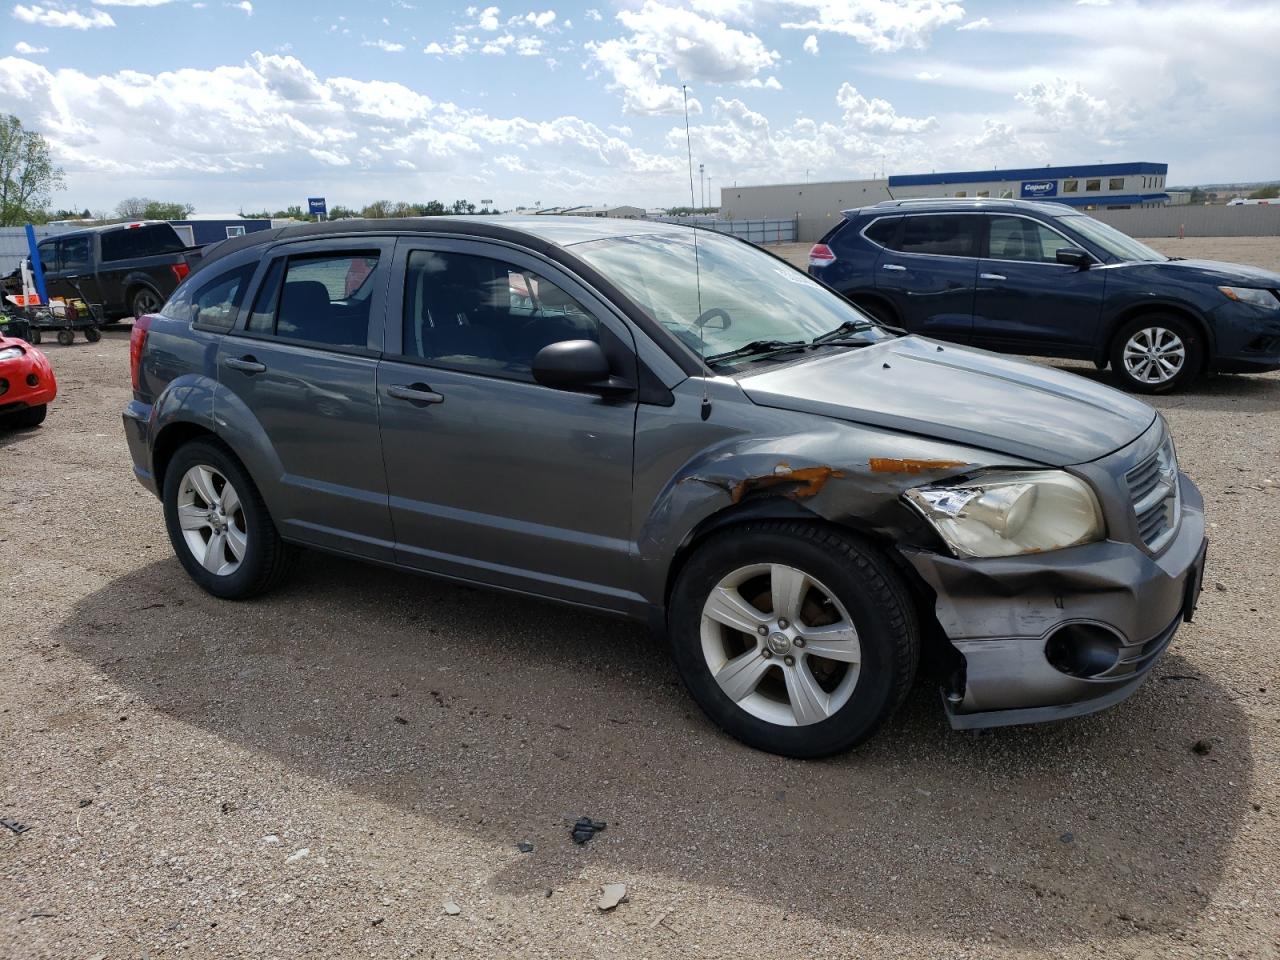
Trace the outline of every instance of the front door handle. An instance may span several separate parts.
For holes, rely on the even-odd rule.
[[[994,273],[980,273],[980,279],[996,281],[1003,281],[1007,279],[1006,276]]]
[[[267,369],[266,365],[258,361],[252,355],[248,355],[238,358],[228,358],[224,361],[224,365],[229,368],[237,370],[249,374],[264,373]]]
[[[405,400],[417,404],[425,405],[442,403],[445,399],[442,395],[434,391],[426,384],[418,382],[408,385],[392,385],[388,387],[388,395],[393,398]]]
[[[882,267],[883,270],[900,272],[906,270],[905,266],[897,264],[884,264]]]

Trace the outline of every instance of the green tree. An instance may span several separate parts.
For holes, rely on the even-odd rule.
[[[1280,198],[1280,184],[1270,184],[1250,193],[1247,199],[1276,199]]]
[[[159,201],[148,201],[144,208],[143,217],[147,219],[168,220],[182,220],[186,219],[195,212],[194,206],[188,203],[165,202]]]
[[[63,170],[53,164],[48,143],[38,132],[25,130],[17,116],[7,115],[0,119],[0,226],[15,226],[37,218],[43,219],[42,212],[50,201],[52,193],[63,186]]]
[[[474,214],[476,210],[475,204],[465,200],[457,200],[452,204],[451,212],[456,215]]]

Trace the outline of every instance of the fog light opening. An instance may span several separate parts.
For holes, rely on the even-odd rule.
[[[34,373],[29,373],[26,377],[27,386],[36,387],[39,383],[39,377]]]
[[[1115,666],[1120,657],[1120,640],[1114,633],[1103,627],[1091,624],[1068,624],[1055,631],[1048,639],[1045,649],[1045,657],[1053,667],[1063,673],[1074,677],[1089,678],[1100,676]]]

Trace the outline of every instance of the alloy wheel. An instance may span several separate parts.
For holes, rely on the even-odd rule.
[[[702,613],[701,643],[706,665],[722,692],[749,714],[766,722],[786,726],[804,726],[826,720],[847,704],[858,681],[862,655],[858,633],[846,609],[832,591],[799,568],[768,562],[738,568],[721,579],[705,600]]]
[[[239,494],[225,476],[213,466],[195,465],[184,474],[178,488],[177,515],[183,539],[197,561],[209,572],[218,576],[229,576],[237,571],[246,554],[248,539],[247,523]]]
[[[1171,330],[1163,327],[1146,327],[1136,330],[1125,344],[1123,352],[1123,360],[1126,371],[1136,382],[1152,385],[1164,384],[1174,379],[1182,370],[1186,361],[1186,348],[1181,338]]]

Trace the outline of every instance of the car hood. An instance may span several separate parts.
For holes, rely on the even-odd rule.
[[[738,377],[740,385],[752,401],[760,405],[815,414],[947,440],[1055,466],[1093,461],[1131,442],[1152,425],[1156,413],[1148,404],[1081,376],[990,353],[909,336],[862,348],[844,350]]]
[[[1126,266],[1163,278],[1194,282],[1211,283],[1215,285],[1232,285],[1280,289],[1280,274],[1253,266],[1206,260],[1186,259],[1157,262],[1132,263]]]

